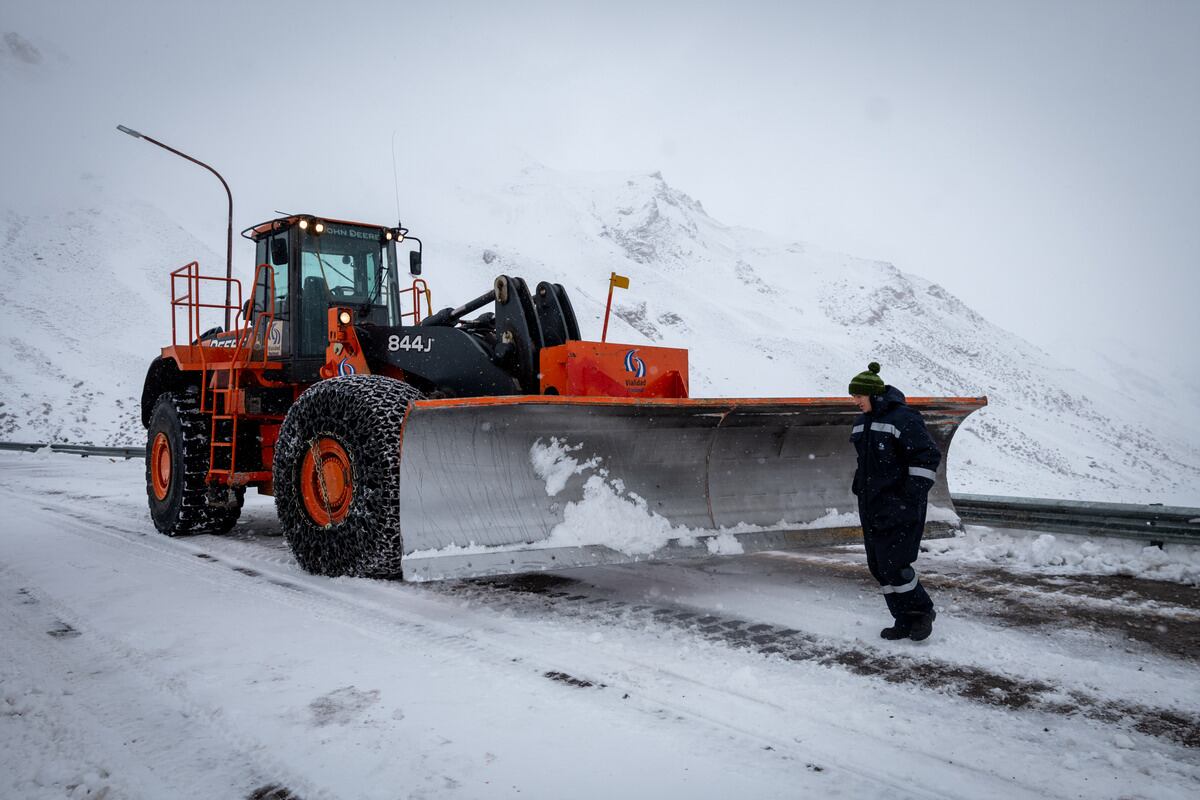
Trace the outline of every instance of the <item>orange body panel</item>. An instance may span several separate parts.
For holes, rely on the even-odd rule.
[[[328,310],[328,340],[326,354],[326,362],[320,369],[320,376],[324,379],[355,374],[371,374],[355,330],[352,324],[342,324],[339,319],[340,312],[346,311],[353,314],[349,309],[335,307]]]
[[[182,345],[161,348],[162,358],[175,361],[181,372],[194,372],[203,374],[205,388],[208,392],[222,388],[228,378],[230,367],[235,367],[241,373],[241,381],[237,391],[230,398],[229,408],[247,416],[243,390],[248,386],[259,386],[277,388],[294,386],[287,382],[267,378],[263,372],[270,370],[281,370],[283,365],[277,362],[267,362],[257,361],[246,364],[244,352],[235,365],[233,361],[234,350],[230,348],[203,346],[204,354],[200,355],[201,345]],[[302,392],[305,386],[295,386],[296,397]],[[211,411],[211,407],[207,406],[202,410]]]
[[[541,393],[575,397],[646,398],[686,398],[688,394],[688,351],[684,349],[642,346],[584,341],[572,341],[559,346],[544,348],[540,352]]]
[[[162,358],[174,361],[182,372],[206,372],[209,389],[219,380],[216,375],[225,374],[233,362],[236,353],[234,348],[203,345],[176,345],[160,348]],[[291,385],[287,383],[268,379],[262,374],[267,370],[279,370],[283,368],[282,363],[266,361],[246,361],[246,353],[244,350],[238,359],[237,368],[244,373],[252,374],[256,383],[263,386],[280,387]]]

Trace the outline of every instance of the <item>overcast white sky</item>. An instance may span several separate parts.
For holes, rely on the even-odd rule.
[[[475,3],[309,2],[103,3],[5,0],[0,31],[16,31],[43,51],[39,67],[0,59],[0,90],[5,92],[3,193],[53,189],[77,168],[115,177],[161,206],[194,204],[194,229],[222,251],[224,210],[213,180],[114,132],[121,121],[214,163],[234,185],[239,227],[267,218],[275,208],[311,208],[382,220],[394,215],[388,143],[396,129],[405,184],[405,223],[420,225],[420,187],[520,167],[522,158],[564,169],[654,171],[699,200],[716,219],[883,260],[941,283],[994,321],[1052,349],[1060,338],[1126,341],[1139,351],[1159,351],[1194,371],[1200,261],[1200,2]]]

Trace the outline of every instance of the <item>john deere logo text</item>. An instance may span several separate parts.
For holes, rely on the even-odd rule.
[[[644,378],[646,373],[646,367],[644,361],[636,354],[636,350],[632,349],[627,352],[625,359],[625,370],[630,373],[634,374],[635,378]]]

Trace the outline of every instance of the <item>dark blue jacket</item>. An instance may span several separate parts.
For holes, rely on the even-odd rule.
[[[852,487],[858,498],[864,529],[886,530],[923,523],[927,493],[932,486],[941,457],[940,452],[928,433],[920,413],[906,405],[904,395],[889,384],[881,395],[872,397],[872,411],[855,418],[851,439],[857,450],[858,464]]]

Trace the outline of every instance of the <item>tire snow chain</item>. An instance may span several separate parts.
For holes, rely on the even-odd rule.
[[[317,446],[318,437],[313,437],[310,443],[310,451],[313,457],[314,470],[317,471],[322,498],[328,518],[328,522],[324,526],[325,531],[333,528],[333,515],[329,500],[328,492],[323,465]]]

